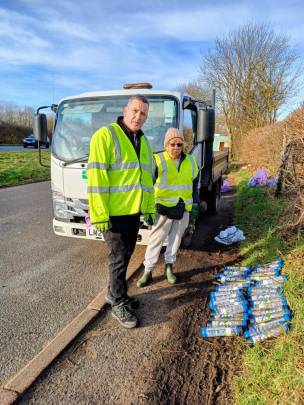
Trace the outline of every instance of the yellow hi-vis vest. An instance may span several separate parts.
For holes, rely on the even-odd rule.
[[[135,150],[130,140],[118,124],[113,123],[107,127],[102,127],[93,134],[90,145],[90,152],[87,169],[89,210],[91,222],[95,223],[108,221],[110,216],[130,215],[140,213],[155,213],[155,204],[153,183],[153,179],[152,175],[154,168],[152,147],[143,135],[140,139],[140,157],[138,158]]]
[[[192,208],[193,198],[192,200],[193,180],[198,176],[198,167],[194,156],[187,154],[185,158],[181,163],[179,172],[174,162],[166,151],[155,155],[155,159],[158,170],[158,176],[155,185],[155,202],[171,208],[176,205],[181,198],[184,202],[186,211],[190,212]]]

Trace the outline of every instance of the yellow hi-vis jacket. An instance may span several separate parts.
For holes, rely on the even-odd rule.
[[[87,169],[89,210],[91,222],[96,223],[108,221],[110,216],[130,215],[140,213],[155,213],[155,204],[153,182],[152,174],[154,169],[153,154],[152,148],[147,139],[142,135],[140,139],[140,155],[139,160],[131,141],[118,124],[113,123],[107,127],[102,127],[93,134],[90,145],[90,152]]]
[[[155,202],[171,208],[176,205],[181,198],[184,202],[186,211],[191,212],[193,201],[192,195],[193,185],[193,181],[198,175],[198,167],[194,156],[187,154],[181,164],[179,170],[179,172],[174,162],[170,157],[167,151],[155,154],[155,160],[158,171],[158,176],[155,185]]]

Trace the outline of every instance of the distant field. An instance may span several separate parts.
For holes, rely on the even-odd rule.
[[[12,186],[24,184],[41,181],[45,181],[50,179],[50,168],[47,168],[40,166],[38,153],[37,149],[32,151],[22,152],[0,152],[0,187],[8,186]],[[50,151],[46,150],[42,150],[42,160],[44,164],[49,165],[50,163]]]

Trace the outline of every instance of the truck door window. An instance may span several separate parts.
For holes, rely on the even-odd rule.
[[[163,142],[165,134],[168,128],[178,126],[177,117],[177,102],[174,98],[170,97],[160,96],[148,98],[150,103],[149,112],[147,120],[143,128],[144,133],[152,145],[154,152],[158,152],[164,150]]]
[[[192,149],[196,135],[197,127],[197,111],[192,110],[188,109],[184,109],[183,112],[183,134],[187,145],[186,146],[186,150],[189,151]]]

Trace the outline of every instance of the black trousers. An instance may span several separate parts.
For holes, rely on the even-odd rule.
[[[118,305],[124,301],[127,293],[127,289],[126,274],[128,265],[135,248],[140,222],[140,214],[135,215],[117,216],[110,217],[111,228],[108,232],[104,233],[104,237],[109,249],[109,281],[108,292],[109,298],[113,301],[113,305]]]

